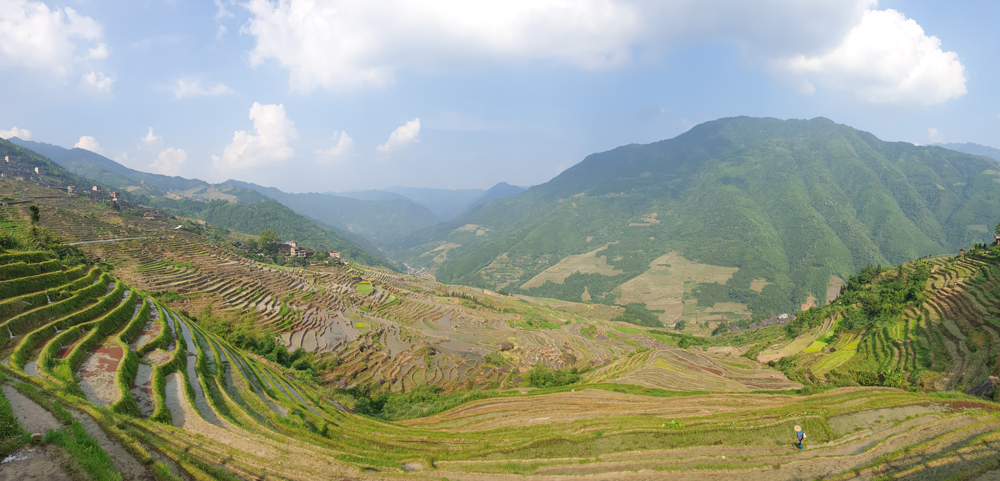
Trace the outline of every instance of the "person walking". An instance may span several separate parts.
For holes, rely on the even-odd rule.
[[[800,450],[804,449],[803,448],[803,442],[806,436],[802,429],[799,425],[795,425],[794,428],[796,432],[796,435],[798,443],[797,445]]]

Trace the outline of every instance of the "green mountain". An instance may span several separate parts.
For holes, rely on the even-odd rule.
[[[232,231],[255,235],[266,229],[273,230],[282,240],[294,240],[307,247],[319,250],[338,250],[344,258],[370,265],[394,268],[392,263],[377,253],[373,245],[367,250],[350,239],[301,215],[253,190],[231,185],[213,185],[202,181],[139,172],[92,152],[78,148],[66,149],[54,145],[15,139],[10,142],[0,139],[0,155],[8,155],[15,161],[2,166],[4,173],[12,177],[35,166],[43,167],[46,174],[35,182],[62,186],[73,184],[80,186],[96,181],[102,189],[120,189],[128,200],[162,209],[179,216],[195,218]],[[13,142],[34,147],[61,160],[60,165],[41,154]],[[173,188],[187,188],[178,193]]]
[[[638,302],[661,312],[661,320],[721,318],[755,316],[794,311],[811,297],[823,305],[833,276],[846,278],[868,264],[894,264],[924,256],[946,254],[988,239],[1000,215],[1000,169],[990,160],[941,148],[881,141],[872,135],[822,118],[802,120],[738,117],[704,123],[673,139],[646,145],[629,145],[592,155],[548,182],[516,196],[490,201],[453,220],[411,236],[405,262],[411,267],[432,270],[438,280],[561,299],[625,304]]]
[[[147,173],[132,169],[96,153],[80,148],[67,149],[59,146],[40,142],[26,141],[15,137],[10,140],[21,146],[44,155],[77,175],[103,183],[112,188],[149,195],[162,195],[166,192],[182,192],[191,197],[203,196],[204,200],[210,200],[213,196],[207,193],[211,190],[211,184],[201,180]],[[240,203],[258,202],[262,200],[260,196],[251,192],[248,197],[239,199]],[[242,196],[248,194],[244,192],[235,192],[230,195]]]
[[[416,231],[438,223],[439,219],[426,208],[406,199],[382,200],[361,200],[324,193],[286,193],[278,189],[229,179],[225,184],[255,191],[287,206],[296,212],[328,225],[341,232],[354,234],[380,246],[395,245]]]

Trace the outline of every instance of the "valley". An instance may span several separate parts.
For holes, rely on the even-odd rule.
[[[67,173],[65,179],[0,179],[0,188],[12,202],[0,208],[0,334],[0,455],[6,460],[0,472],[40,472],[32,463],[50,462],[45,469],[86,479],[546,479],[795,479],[812,478],[991,479],[1000,469],[1000,410],[997,406],[1000,343],[1000,248],[973,243],[961,254],[933,252],[893,265],[838,270],[826,265],[808,275],[815,281],[788,310],[777,300],[792,278],[701,255],[676,234],[692,228],[681,212],[658,204],[593,231],[604,220],[581,215],[581,207],[623,213],[628,197],[622,193],[574,195],[549,214],[527,212],[518,229],[477,219],[498,205],[526,202],[518,197],[489,200],[453,221],[451,234],[418,256],[410,273],[348,257],[342,262],[288,259],[280,263],[253,248],[257,237],[197,217],[240,208],[240,200],[175,198],[198,216],[187,217],[173,207],[126,208],[100,196],[67,192],[65,182],[81,182]],[[442,283],[440,279],[470,263],[469,248],[485,254],[467,285]],[[793,445],[795,424],[809,434],[804,452]],[[985,214],[959,222],[992,224]]]

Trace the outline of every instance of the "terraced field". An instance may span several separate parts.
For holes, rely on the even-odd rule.
[[[883,377],[887,373],[901,373],[901,383],[917,386],[927,391],[969,390],[993,377],[1000,376],[1000,257],[999,251],[980,249],[965,257],[950,256],[919,261],[930,269],[930,276],[921,294],[921,302],[914,304],[884,326],[861,331],[839,330],[835,345],[828,345],[823,342],[833,339],[833,332],[825,327],[811,331],[792,342],[778,344],[776,349],[762,352],[760,358],[763,362],[802,353],[800,367],[817,380],[841,378],[845,373],[869,372]],[[807,348],[803,348],[803,342],[815,338],[819,338]]]
[[[606,320],[614,314],[582,304],[510,297],[363,266],[281,268],[244,259],[191,233],[173,232],[153,238],[82,246],[101,259],[105,268],[58,259],[53,252],[0,252],[0,480],[34,475],[54,479],[286,479],[556,479],[809,479],[814,478],[993,479],[1000,475],[1000,407],[993,402],[953,392],[927,393],[880,387],[847,387],[805,396],[782,372],[743,356],[751,346],[681,349],[673,337]],[[835,332],[837,319],[786,343],[767,342],[776,354],[825,345],[802,356],[814,377],[834,372],[877,348],[897,366],[932,366],[907,372],[928,391],[972,384],[994,370],[998,268],[993,258],[936,259],[924,309],[916,309],[884,332]],[[240,349],[206,330],[193,315],[210,305],[216,310],[249,311],[277,330],[289,348],[302,347],[339,362],[317,384],[288,369]],[[337,387],[377,384],[399,393],[425,384],[483,392],[485,397],[435,415],[390,423],[352,413],[337,401]],[[524,388],[518,379],[539,362],[553,368],[591,368],[577,384],[549,389]],[[803,452],[794,447],[793,425],[801,425],[808,435]],[[25,433],[46,433],[34,445]]]

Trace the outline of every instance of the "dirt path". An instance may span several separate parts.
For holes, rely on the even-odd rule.
[[[20,424],[24,430],[30,433],[44,433],[49,429],[59,429],[61,425],[50,412],[19,392],[11,386],[3,385],[2,390],[4,395],[10,403],[16,416]]]
[[[51,445],[39,447],[27,446],[20,449],[0,462],[0,481],[74,481],[61,466],[59,459],[68,455],[57,446]]]
[[[94,419],[89,415],[71,410],[70,412],[74,419],[78,421],[89,435],[104,449],[112,460],[113,467],[121,474],[124,481],[151,481],[155,479],[151,473],[137,460],[122,447],[109,439]]]

